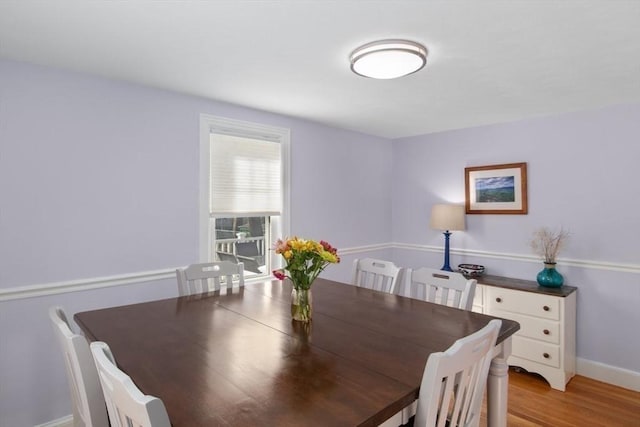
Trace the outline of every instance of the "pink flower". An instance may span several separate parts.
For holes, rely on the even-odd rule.
[[[335,255],[337,253],[337,249],[333,247],[327,242],[323,240],[321,240],[320,243],[324,250],[331,253]]]
[[[277,254],[281,254],[288,250],[289,249],[288,242],[287,240],[277,239],[277,240],[274,244],[273,248]]]
[[[275,277],[280,280],[284,280],[286,277],[283,270],[273,270],[273,272],[272,272]]]

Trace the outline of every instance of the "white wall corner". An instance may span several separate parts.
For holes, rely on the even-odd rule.
[[[35,426],[36,427],[73,427],[73,416],[71,415],[67,415],[67,416],[54,420],[50,421],[46,423]]]
[[[631,390],[640,392],[640,372],[636,372],[629,370],[581,358],[577,358],[576,370],[577,374],[600,381]]]

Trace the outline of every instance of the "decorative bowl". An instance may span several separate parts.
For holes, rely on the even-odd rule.
[[[466,278],[471,279],[478,278],[484,273],[485,267],[481,265],[471,264],[458,264],[458,272],[462,273]]]

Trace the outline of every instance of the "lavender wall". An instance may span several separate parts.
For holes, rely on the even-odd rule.
[[[464,167],[517,162],[528,162],[529,215],[467,215],[467,231],[453,233],[451,245],[459,253],[452,255],[452,267],[462,262],[485,264],[489,273],[533,280],[542,266],[539,261],[527,258],[533,255],[528,245],[532,231],[540,226],[564,227],[572,233],[568,245],[561,253],[558,268],[565,277],[566,284],[578,287],[577,316],[577,353],[579,358],[629,370],[640,375],[640,341],[638,337],[640,290],[640,225],[638,220],[640,188],[637,171],[640,154],[640,105],[627,105],[565,115],[394,140],[392,234],[398,248],[394,250],[394,261],[405,266],[429,266],[439,268],[442,264],[442,254],[429,251],[433,246],[442,247],[442,233],[428,229],[429,212],[434,203],[464,201]]]
[[[198,174],[199,114],[204,113],[290,128],[292,164],[291,231],[299,235],[326,239],[345,251],[342,264],[328,269],[325,276],[348,282],[352,259],[365,255],[395,259],[401,266],[441,265],[442,235],[427,228],[429,211],[433,202],[463,200],[465,166],[528,161],[530,213],[525,216],[468,216],[468,231],[454,233],[452,246],[465,254],[453,256],[452,264],[467,261],[485,264],[492,273],[532,279],[541,266],[518,257],[530,254],[526,242],[534,227],[564,225],[572,231],[571,240],[559,265],[568,283],[578,287],[578,356],[587,360],[640,372],[640,350],[634,327],[638,322],[636,306],[640,303],[638,202],[639,187],[634,172],[640,148],[634,141],[640,133],[640,106],[623,106],[604,110],[390,141],[259,111],[105,79],[0,60],[0,292],[38,284],[49,286],[56,282],[175,268],[198,259]],[[176,296],[174,278],[90,290],[0,301],[0,426],[23,427],[53,420],[71,413],[61,357],[51,331],[45,310],[58,303],[71,312]],[[615,271],[603,262],[632,265],[630,272]],[[473,257],[469,251],[485,251]]]
[[[198,260],[198,185],[199,115],[203,113],[290,128],[292,165],[291,232],[304,236],[327,239],[340,248],[384,243],[390,240],[391,205],[389,177],[391,173],[391,141],[263,112],[96,77],[0,60],[0,291],[56,282],[170,269]],[[62,361],[45,311],[54,304],[63,305],[70,314],[84,310],[176,296],[174,278],[93,290],[0,301],[0,427],[32,426],[71,414]],[[349,280],[346,263],[331,273],[335,279]]]
[[[388,141],[384,143],[372,137],[315,125],[292,129],[292,209],[291,231],[304,236],[312,236],[325,239],[340,248],[385,243],[391,241],[391,184],[388,178],[391,174],[392,146]]]

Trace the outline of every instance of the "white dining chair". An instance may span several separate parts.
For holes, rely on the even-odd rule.
[[[402,296],[413,298],[470,311],[472,308],[477,282],[475,279],[466,279],[462,274],[429,268],[409,269],[405,269],[405,276],[403,289],[398,289],[398,294]],[[402,417],[403,421],[407,422],[415,413],[417,401],[412,405],[404,409]]]
[[[482,403],[494,347],[502,322],[498,319],[494,319],[479,331],[458,340],[445,352],[434,353],[430,355],[427,361],[421,384],[414,423],[414,427],[442,427],[446,426],[455,427],[479,427]]]
[[[100,341],[91,343],[90,348],[98,371],[98,375],[105,399],[111,427],[171,427],[166,409],[161,399],[153,396],[145,395],[138,389],[129,376],[118,368],[113,355],[106,343]]]
[[[236,263],[229,261],[218,261],[220,262],[203,263],[190,265],[185,268],[180,268],[176,270],[179,295],[183,296],[219,290],[222,283],[228,288],[233,287],[235,282],[240,287],[244,286],[244,265],[242,262]]]
[[[461,273],[444,271],[430,268],[420,268],[418,269],[407,269],[404,284],[404,289],[399,291],[398,294],[409,297],[471,311],[477,283],[476,279],[467,279]]]
[[[49,316],[52,323],[55,335],[62,349],[71,398],[74,427],[108,427],[109,423],[103,393],[100,385],[96,368],[87,340],[82,336],[73,332],[62,307],[57,306],[49,308]]]
[[[356,286],[389,293],[395,293],[399,276],[402,269],[398,267],[393,263],[389,261],[367,258],[354,260],[352,272],[352,284]]]

